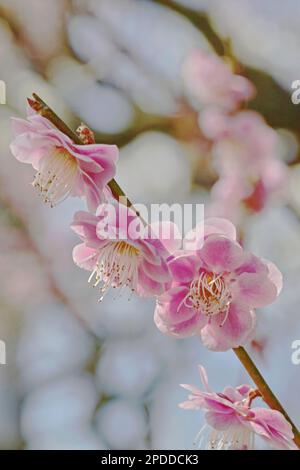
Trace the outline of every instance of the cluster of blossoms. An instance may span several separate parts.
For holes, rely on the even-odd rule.
[[[211,191],[212,201],[210,209],[210,215],[228,217],[237,222],[247,213],[260,212],[273,195],[280,193],[287,178],[287,172],[285,164],[280,160],[278,153],[278,135],[257,112],[241,110],[241,106],[255,96],[255,89],[252,83],[246,78],[236,74],[232,71],[230,65],[218,57],[206,54],[201,51],[195,51],[188,58],[183,68],[183,78],[188,94],[194,98],[193,104],[198,103],[199,115],[199,125],[205,137],[211,141],[211,151],[219,178]]]
[[[81,127],[80,131],[86,145],[75,145],[72,139],[59,130],[46,118],[30,109],[27,120],[13,119],[14,138],[11,147],[12,154],[20,161],[31,164],[37,172],[33,184],[45,202],[53,206],[65,199],[68,195],[85,197],[89,211],[76,212],[71,226],[82,242],[73,249],[73,259],[78,266],[90,272],[89,281],[99,288],[102,299],[109,290],[126,288],[143,297],[154,297],[157,302],[154,316],[156,325],[164,333],[177,337],[197,335],[210,350],[225,351],[245,344],[253,333],[256,319],[255,310],[273,302],[281,290],[282,282],[281,274],[274,264],[245,251],[236,239],[236,230],[231,222],[223,218],[208,218],[184,238],[178,237],[179,231],[171,222],[158,223],[145,226],[135,211],[113,199],[108,184],[115,175],[118,150],[116,146],[95,144],[87,128]],[[205,380],[207,391],[202,393],[192,388],[193,394],[188,406],[207,409],[208,422],[216,429],[211,447],[220,448],[250,447],[251,433],[258,433],[279,447],[293,447],[291,430],[281,414],[270,410],[250,409],[249,388],[226,389],[223,394],[215,394],[209,390]],[[240,98],[243,81],[239,79],[233,83],[228,78],[228,84],[233,87],[232,100],[235,104]],[[242,437],[235,437],[243,428]],[[224,120],[223,136],[227,132]]]
[[[199,370],[204,389],[203,391],[192,385],[183,385],[181,386],[191,392],[187,401],[180,404],[179,406],[184,409],[195,410],[204,410],[206,423],[200,431],[197,437],[200,446],[210,450],[250,450],[254,449],[254,440],[256,435],[263,439],[268,445],[276,449],[287,450],[296,450],[298,449],[293,440],[293,432],[290,424],[281,413],[275,410],[267,409],[259,407],[252,407],[252,403],[255,398],[261,395],[255,390],[251,389],[249,385],[241,385],[235,388],[231,387],[226,387],[222,393],[216,393],[209,386],[206,372],[203,366],[199,366]]]

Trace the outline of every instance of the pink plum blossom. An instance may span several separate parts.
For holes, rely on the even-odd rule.
[[[183,385],[181,386],[191,392],[187,401],[180,404],[179,406],[184,409],[195,410],[204,410],[206,423],[197,436],[199,442],[199,446],[212,450],[250,450],[254,449],[254,443],[255,435],[260,436],[267,444],[273,448],[283,450],[296,450],[298,449],[293,440],[294,437],[291,424],[286,419],[279,411],[257,407],[252,407],[252,403],[254,398],[260,394],[255,390],[251,389],[249,385],[241,385],[235,388],[229,386],[224,389],[222,393],[216,393],[209,386],[206,372],[203,366],[199,366],[199,370],[204,389],[203,391],[192,385]]]
[[[184,249],[175,252],[168,260],[168,266],[172,276],[172,281],[167,291],[158,298],[155,314],[155,322],[159,329],[164,333],[177,337],[187,337],[193,335],[199,335],[204,345],[212,350],[223,351],[243,345],[250,339],[255,327],[256,320],[255,309],[272,303],[280,292],[282,285],[282,277],[275,265],[248,252],[244,251],[242,247],[236,240],[235,228],[228,220],[217,218],[206,219],[204,226],[200,224],[194,231],[193,238],[189,233],[184,242]],[[204,235],[197,238],[198,233]],[[189,241],[194,239],[194,245]]]
[[[98,205],[106,200],[107,184],[115,175],[118,156],[118,148],[114,145],[95,144],[83,145],[77,145],[66,135],[56,128],[47,119],[29,109],[27,119],[12,118],[12,126],[14,137],[10,147],[13,155],[21,162],[31,164],[37,172],[32,185],[39,191],[44,201],[53,206],[65,199],[68,195],[86,197],[89,209],[94,211]]]
[[[73,261],[80,267],[92,272],[88,282],[94,280],[94,286],[100,285],[101,300],[110,288],[121,288],[126,287],[143,297],[161,295],[164,291],[171,278],[166,260],[169,255],[167,239],[162,241],[156,236],[157,226],[151,232],[151,227],[146,229],[138,216],[130,209],[121,204],[104,204],[99,207],[95,215],[82,211],[76,213],[71,227],[83,242],[75,247],[73,251]]]
[[[197,99],[202,106],[217,106],[227,111],[232,111],[237,109],[242,102],[251,99],[255,94],[255,88],[249,80],[242,76],[233,73],[229,65],[220,58],[214,55],[207,54],[200,50],[195,50],[189,56],[185,62],[183,68],[183,79],[189,94]]]
[[[227,115],[214,108],[201,113],[199,120],[200,126],[206,137],[213,141],[212,153],[219,179],[212,189],[213,210],[209,210],[211,215],[231,217],[240,210],[239,205],[253,212],[257,212],[263,209],[272,196],[280,192],[283,187],[287,177],[287,170],[285,165],[280,159],[278,153],[278,140],[276,132],[270,127],[258,113],[251,111],[243,111],[233,115]]]

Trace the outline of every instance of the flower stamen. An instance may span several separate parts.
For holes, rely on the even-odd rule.
[[[68,151],[58,146],[54,151],[44,157],[39,170],[36,174],[32,185],[38,190],[45,203],[49,203],[52,207],[61,202],[70,194],[73,189],[78,169],[76,160]]]
[[[99,300],[101,302],[110,288],[121,288],[128,287],[132,292],[136,291],[138,280],[138,267],[140,251],[135,247],[125,241],[120,241],[109,243],[104,247],[102,248],[95,268],[91,274],[88,282],[91,282],[95,276],[94,288],[100,284],[101,296]]]
[[[231,301],[231,294],[225,278],[222,274],[209,273],[205,271],[202,271],[199,277],[191,282],[189,291],[178,307],[178,310],[184,305],[189,308],[193,308],[200,311],[205,315],[210,318],[221,313],[225,314],[224,318],[219,326],[223,326],[228,317],[229,309]]]

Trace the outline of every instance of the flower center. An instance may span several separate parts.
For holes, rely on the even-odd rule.
[[[42,159],[40,168],[34,178],[33,185],[39,192],[45,203],[49,203],[52,207],[54,206],[66,198],[72,191],[75,181],[77,173],[77,163],[75,158],[65,149],[61,147],[56,147],[53,152],[46,156]]]
[[[231,300],[231,293],[225,278],[222,274],[216,274],[209,272],[202,271],[199,277],[191,282],[189,292],[182,303],[187,307],[193,308],[197,310],[201,310],[202,313],[208,317],[212,317],[221,313],[225,313],[225,317],[223,323],[225,323],[229,309]]]
[[[100,285],[100,291],[102,295],[100,301],[102,300],[107,292],[111,287],[115,288],[126,287],[131,288],[132,292],[136,291],[138,280],[138,268],[140,251],[136,248],[125,241],[108,243],[104,248],[102,248],[98,258],[97,264],[89,279],[89,283],[95,277],[94,287]]]

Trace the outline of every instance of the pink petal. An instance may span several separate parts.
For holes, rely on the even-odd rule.
[[[224,235],[224,236],[233,240],[236,240],[236,229],[232,222],[227,219],[215,217],[216,218],[209,218],[205,220],[205,227],[204,236],[206,237],[213,234],[217,234]]]
[[[73,221],[71,225],[72,230],[84,241],[88,240],[97,242],[96,227],[98,222],[98,218],[92,214],[88,212],[84,211],[79,211],[75,213]]]
[[[170,281],[171,279],[170,273],[167,264],[165,263],[163,259],[160,265],[158,265],[152,264],[145,260],[143,260],[140,266],[148,277],[153,280],[159,282],[166,283]]]
[[[231,89],[232,95],[235,99],[237,101],[246,101],[254,97],[256,93],[256,90],[253,84],[246,78],[242,76],[238,75],[233,75],[231,81]]]
[[[279,270],[275,264],[267,260],[263,260],[267,265],[269,273],[269,278],[271,282],[275,285],[277,291],[277,295],[279,295],[282,289],[283,285],[283,279],[282,274]]]
[[[196,400],[190,400],[183,402],[178,405],[181,408],[187,410],[197,410],[201,409],[201,405],[200,401]]]
[[[244,397],[246,397],[251,389],[252,388],[248,385],[246,384],[242,384],[244,385],[241,385],[237,387],[236,388],[237,391]]]
[[[19,118],[11,118],[11,125],[13,134],[15,137],[26,132],[31,132],[32,130],[32,124],[29,122],[23,119]]]
[[[188,256],[184,255],[175,258],[169,261],[168,265],[173,277],[174,282],[187,283],[193,280],[196,275],[198,269],[200,265],[200,259],[193,255]]]
[[[204,387],[206,391],[211,392],[211,390],[209,386],[208,378],[206,370],[202,365],[199,365],[198,368],[201,380]]]
[[[217,315],[212,318],[210,324],[208,324],[202,329],[200,334],[203,344],[209,349],[217,351],[225,351],[243,345],[248,340],[254,329],[255,325],[255,315],[251,310],[246,308],[246,306],[232,303],[225,323],[221,326],[224,319],[224,314]]]
[[[189,290],[186,286],[172,288],[161,297],[159,299],[156,306],[154,319],[158,328],[164,333],[175,336],[184,337],[192,335],[199,331],[204,326],[205,318],[199,312],[185,306],[183,302]]]
[[[238,388],[230,387],[232,386],[228,386],[223,390],[222,395],[224,395],[229,400],[234,403],[235,402],[241,401],[243,398],[243,396],[239,393]]]
[[[160,295],[164,292],[164,287],[163,283],[155,281],[145,274],[145,273],[142,268],[139,268],[138,275],[138,287],[137,292],[140,296],[145,297],[159,296]]]
[[[108,235],[112,239],[122,239],[139,240],[143,231],[143,226],[141,221],[131,209],[116,201],[113,200],[108,203],[101,204],[97,209],[96,214],[99,218],[99,222],[97,228],[98,238],[107,238]]]
[[[138,246],[141,251],[143,256],[148,262],[152,264],[159,265],[161,264],[161,257],[158,255],[157,250],[153,244],[152,245],[151,240],[144,240],[142,239],[138,241]]]
[[[87,145],[72,145],[79,155],[87,156],[99,163],[104,161],[111,162],[112,165],[115,165],[117,163],[119,156],[119,151],[117,145],[99,144],[91,144]]]
[[[164,221],[160,222],[156,222],[152,223],[149,227],[150,231],[149,237],[158,239],[162,244],[167,252],[170,254],[174,253],[177,250],[181,248],[182,242],[182,236],[176,224],[172,222],[168,221]]]
[[[74,247],[73,252],[73,262],[81,268],[91,271],[95,268],[97,262],[98,254],[96,250],[88,247],[83,243],[78,245]]]
[[[206,219],[199,223],[195,228],[188,232],[184,239],[184,249],[188,251],[196,251],[200,249],[203,245],[204,241],[208,236],[213,235],[222,235],[233,240],[236,240],[236,230],[233,224],[229,220],[222,218],[215,217]]]
[[[263,274],[267,275],[268,273],[268,268],[266,263],[258,257],[254,255],[251,253],[245,253],[244,255],[244,259],[242,263],[235,271],[236,274],[241,274],[245,272],[250,273]]]
[[[186,390],[187,390],[193,394],[193,395],[199,397],[197,396],[202,397],[203,393],[199,388],[193,385],[187,384],[180,384],[180,386]]]
[[[205,401],[205,407],[209,410],[213,412],[216,412],[224,414],[230,414],[235,411],[234,410],[234,406],[231,402],[226,399],[220,397],[215,393],[211,393],[213,394],[206,394]]]
[[[277,295],[277,290],[275,284],[272,283],[265,274],[259,275],[251,273],[243,273],[238,277],[236,281],[232,286],[231,290],[234,300],[240,303],[243,303],[250,308],[258,308],[263,307],[271,303],[276,299]]]
[[[241,264],[243,257],[243,252],[242,248],[238,243],[227,238],[223,236],[217,235],[211,235],[206,239],[204,244],[200,252],[201,259],[205,262],[209,269],[210,269],[214,272],[228,272],[232,271],[236,268]]]
[[[210,411],[205,414],[205,418],[208,424],[215,429],[220,430],[225,430],[229,428],[230,426],[234,426],[238,423],[237,422],[236,414],[230,408],[230,412],[228,414],[224,413],[219,413],[212,411]]]
[[[199,313],[194,313],[190,319],[175,323],[174,324],[166,322],[163,315],[161,315],[161,306],[157,306],[155,310],[154,317],[154,321],[158,329],[163,333],[167,335],[176,337],[181,338],[189,337],[197,333],[198,329],[199,321],[200,317]]]
[[[14,139],[10,145],[11,152],[16,159],[21,162],[26,163],[32,164],[35,169],[39,169],[39,163],[42,157],[49,153],[51,151],[52,147],[43,137],[37,136],[34,134],[20,134]]]
[[[95,212],[98,206],[105,201],[105,197],[103,189],[104,189],[102,185],[98,183],[97,185],[91,176],[87,175],[81,175],[83,181],[83,185],[81,185],[81,191],[78,186],[76,187],[74,196],[75,195],[86,196],[87,205],[90,212]]]
[[[204,240],[204,226],[202,221],[200,224],[199,224],[193,229],[187,233],[184,239],[183,243],[183,247],[185,251],[187,251],[194,252],[198,250],[203,246]]]
[[[294,435],[290,424],[279,411],[262,408],[253,408],[254,417],[249,424],[253,430],[268,442],[274,448],[281,449],[299,450],[293,440]]]
[[[158,300],[158,304],[160,307],[159,311],[162,316],[166,322],[172,325],[178,324],[183,322],[189,320],[194,317],[196,313],[193,308],[186,307],[184,304],[184,300],[188,293],[189,293],[189,289],[185,286],[180,286],[178,287],[174,287],[165,292]]]

